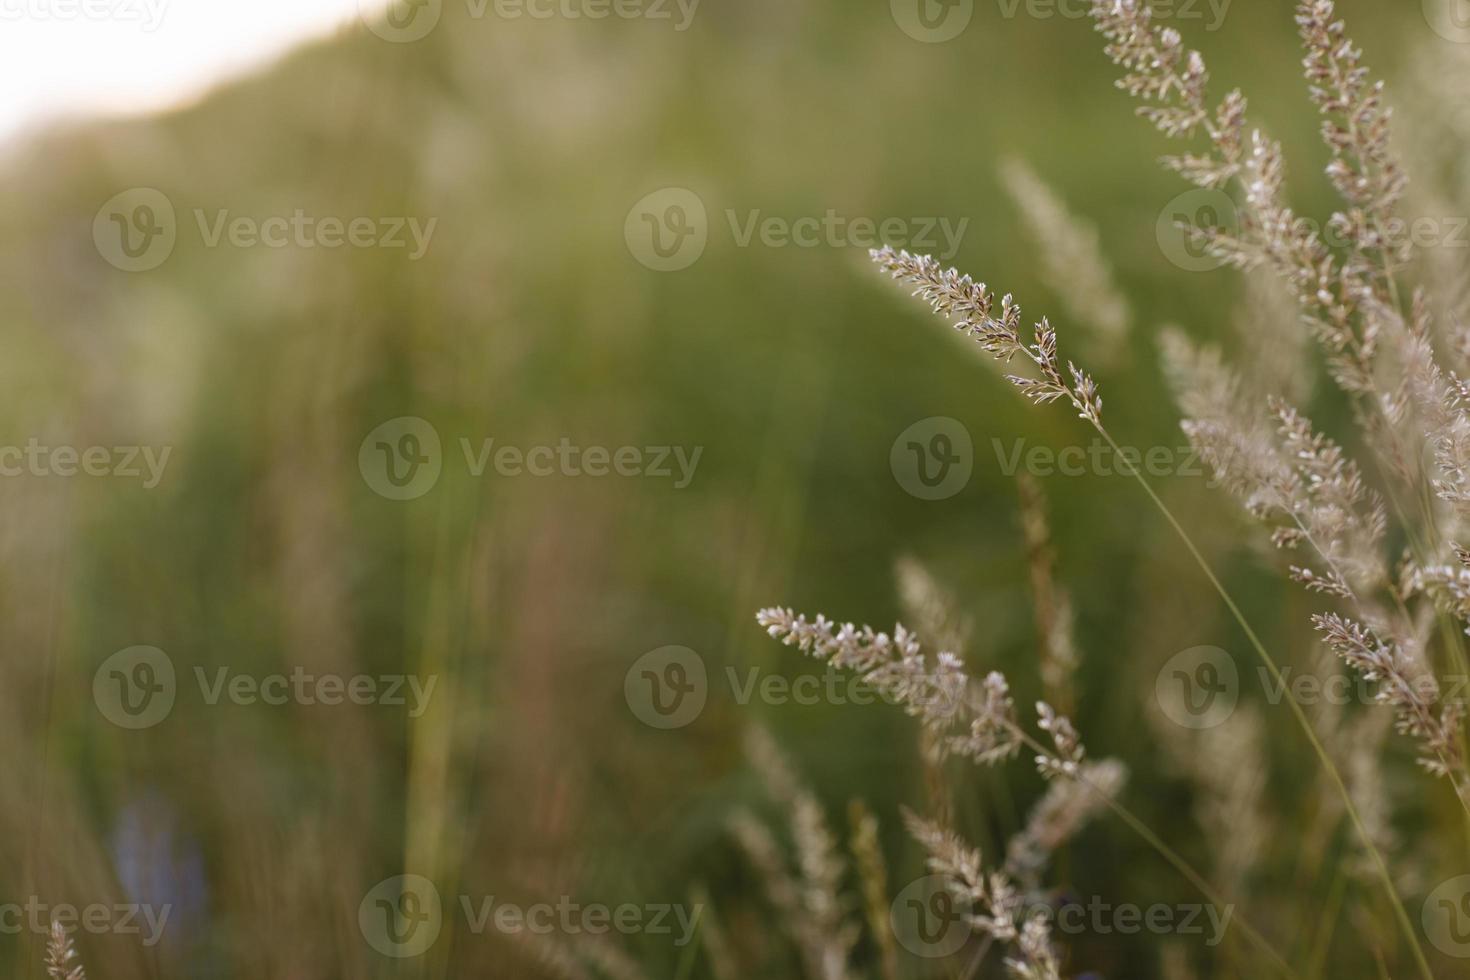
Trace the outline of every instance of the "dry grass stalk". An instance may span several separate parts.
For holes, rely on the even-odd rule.
[[[1464,708],[1459,703],[1441,703],[1439,687],[1434,678],[1410,659],[1398,644],[1383,641],[1370,629],[1333,613],[1314,615],[1313,621],[1331,646],[1345,661],[1369,680],[1378,684],[1377,700],[1398,710],[1398,730],[1420,740],[1423,746],[1419,762],[1431,773],[1449,778],[1463,799],[1467,797],[1465,761],[1460,752],[1460,732],[1463,725]]]
[[[835,666],[859,670],[868,682],[906,706],[949,751],[987,765],[1013,756],[1023,743],[1035,749],[1038,768],[1043,775],[1077,777],[1082,750],[1069,721],[1044,703],[1038,703],[1039,727],[1051,735],[1054,748],[1044,748],[1019,729],[1005,677],[993,672],[971,692],[957,657],[942,651],[929,668],[913,635],[900,624],[892,639],[867,627],[837,626],[819,615],[814,623],[788,609],[764,609],[756,617],[771,635]],[[934,259],[885,248],[873,251],[873,260],[892,277],[914,287],[913,293],[998,360],[1008,362],[1017,354],[1024,354],[1040,376],[1006,376],[1031,402],[1046,404],[1064,399],[1117,451],[1121,452],[1101,420],[1101,398],[1093,379],[1069,361],[1065,378],[1058,359],[1056,334],[1045,318],[1036,324],[1034,344],[1023,345],[1019,339],[1020,310],[1008,294],[1000,302],[999,317],[989,288],[952,269],[942,269]],[[1282,672],[1187,532],[1135,467],[1130,473],[1168,520],[1246,634],[1272,680],[1284,686]],[[1327,753],[1300,704],[1292,697],[1286,703],[1337,789],[1362,841],[1372,851],[1372,845],[1336,764]],[[1219,893],[1134,817],[1115,804],[1114,810],[1205,894],[1215,896]],[[1385,886],[1422,965],[1423,956],[1385,863],[1375,852]],[[1291,973],[1284,960],[1258,932],[1242,921],[1241,930],[1282,972]]]
[[[922,651],[918,637],[899,623],[892,636],[849,624],[839,627],[820,615],[812,622],[788,609],[762,609],[756,618],[771,636],[837,668],[856,670],[874,689],[902,704],[907,712],[919,719],[941,751],[990,766],[1016,756],[1023,745],[1032,748],[1039,773],[1076,789],[1050,793],[1033,822],[1031,839],[1017,845],[1017,867],[1030,878],[1045,864],[1048,843],[1062,841],[1120,784],[1113,767],[1084,767],[1085,750],[1071,722],[1044,703],[1037,703],[1038,728],[1051,738],[1049,748],[1020,729],[1007,682],[999,672],[992,672],[979,684],[971,681],[957,655],[943,650],[931,662]],[[908,821],[910,830],[930,854],[931,869],[944,876],[960,901],[984,910],[971,918],[973,925],[1016,950],[1006,965],[1013,977],[1040,980],[1058,977],[1044,920],[1009,918],[1024,902],[1003,871],[981,876],[978,852],[971,852],[956,836],[912,815]],[[1099,775],[1105,785],[1098,787],[1086,779]],[[1089,795],[1094,806],[1080,803],[1081,795]]]
[[[1029,909],[1026,899],[1003,871],[985,872],[979,850],[970,846],[957,835],[911,813],[904,815],[911,834],[927,850],[929,869],[944,878],[948,888],[966,912],[970,925],[1008,948],[1010,953],[1005,962],[1008,974],[1015,980],[1060,980],[1059,968],[1046,919],[1039,910]]]
[[[916,623],[920,634],[934,638],[940,648],[958,652],[968,647],[973,630],[973,620],[961,611],[957,600],[922,563],[911,557],[902,557],[894,564],[900,606],[909,621]],[[943,766],[945,750],[928,727],[920,727],[919,738],[929,812],[943,823],[953,819],[954,805],[952,787]]]
[[[942,649],[960,651],[968,647],[974,628],[973,620],[962,612],[956,599],[920,561],[906,555],[898,559],[895,565],[895,574],[900,602],[908,619],[915,624],[919,634],[933,639]]]
[[[1435,378],[1422,304],[1416,300],[1413,317],[1397,317],[1399,293],[1393,272],[1410,254],[1390,232],[1405,181],[1388,148],[1388,118],[1381,86],[1370,82],[1329,0],[1305,0],[1297,7],[1310,92],[1323,117],[1323,135],[1333,157],[1327,172],[1349,207],[1333,215],[1328,228],[1349,246],[1340,256],[1285,203],[1281,146],[1257,130],[1246,136],[1244,97],[1236,90],[1214,107],[1207,102],[1208,73],[1201,55],[1185,48],[1178,30],[1155,27],[1149,7],[1138,0],[1095,0],[1091,12],[1110,57],[1126,71],[1118,85],[1143,103],[1137,111],[1168,136],[1186,139],[1202,129],[1209,139],[1206,150],[1167,158],[1164,164],[1204,188],[1240,188],[1240,229],[1204,228],[1198,237],[1213,254],[1242,268],[1266,265],[1287,285],[1304,321],[1325,349],[1329,373],[1352,399],[1358,420],[1388,473],[1416,500],[1421,473],[1406,434],[1427,420],[1441,423],[1425,429],[1452,453],[1469,444],[1443,417],[1465,416],[1455,381]],[[1384,571],[1385,508],[1346,455],[1285,402],[1272,403],[1274,433],[1265,436],[1257,421],[1238,425],[1237,389],[1224,374],[1198,398],[1206,411],[1190,418],[1230,482],[1256,512],[1282,519],[1273,536],[1279,546],[1309,545],[1317,559],[1291,572],[1307,588],[1351,603],[1363,626],[1401,644],[1408,633],[1403,624],[1393,627],[1376,592],[1392,590]],[[1040,404],[1065,399],[1117,449],[1100,420],[1101,402],[1092,379],[1070,363],[1061,371],[1055,332],[1044,317],[1036,326],[1033,344],[1020,341],[1020,312],[1009,294],[997,304],[987,286],[927,258],[885,248],[873,252],[874,261],[992,355],[1007,363],[1020,353],[1033,363],[1034,374],[1008,378],[1025,396]],[[1349,795],[1347,783],[1296,698],[1286,702],[1340,796],[1363,846],[1370,851],[1421,974],[1428,979],[1429,966],[1390,871]],[[1442,713],[1431,718],[1390,679],[1387,699],[1399,706],[1406,731],[1423,739],[1432,758],[1459,783],[1461,764],[1443,736],[1459,719]],[[1283,682],[1281,671],[1191,538],[1137,471],[1132,474],[1178,533],[1237,620],[1274,682]],[[1437,462],[1440,497],[1470,468],[1470,453]],[[1402,659],[1357,650],[1350,663],[1379,677],[1384,666],[1402,667]],[[1438,534],[1414,535],[1420,567],[1440,568]],[[1453,607],[1459,580],[1442,575],[1420,577],[1441,590]],[[1357,637],[1356,627],[1334,633],[1338,639]],[[1463,593],[1470,601],[1470,575]]]
[[[740,970],[728,936],[715,913],[713,902],[706,887],[701,884],[691,889],[690,896],[691,907],[700,910],[699,921],[699,931],[700,943],[715,980],[736,980],[740,975]]]
[[[1118,288],[1100,244],[1097,227],[1070,212],[1063,201],[1030,167],[1018,160],[1010,160],[1001,167],[1002,180],[1016,204],[1040,261],[1043,281],[1063,303],[1071,319],[1096,331],[1095,353],[1113,358],[1125,339],[1132,313]]]
[[[887,865],[880,846],[878,820],[861,800],[853,800],[849,807],[849,822],[851,826],[851,849],[854,855],[862,891],[863,907],[871,938],[878,954],[880,976],[885,980],[897,980],[899,973],[898,951],[891,923],[891,898],[889,894]]]
[[[849,960],[860,933],[856,925],[848,921],[849,902],[842,890],[846,867],[817,798],[799,781],[767,730],[753,727],[747,734],[747,754],[771,796],[786,807],[795,850],[797,875],[792,877],[780,848],[770,831],[748,812],[738,813],[731,821],[732,832],[762,876],[770,902],[779,911],[802,956],[807,975],[815,980],[846,980],[851,976]]]
[[[599,936],[584,936],[579,943],[580,951],[587,962],[594,966],[606,980],[648,980],[644,972],[630,956],[619,947]]]
[[[73,942],[59,922],[52,920],[46,950],[46,973],[51,980],[85,980],[86,976],[84,969],[77,955]]]
[[[1030,894],[1040,894],[1041,876],[1056,853],[1064,846],[1089,822],[1108,807],[1108,800],[1119,797],[1127,779],[1127,768],[1116,759],[1106,759],[1098,762],[1082,764],[1078,780],[1056,780],[1049,785],[1046,794],[1034,805],[1022,830],[1013,836],[1008,843],[1004,868]]]
[[[1056,582],[1055,557],[1046,510],[1046,502],[1038,481],[1023,471],[1017,476],[1021,507],[1021,525],[1026,546],[1035,620],[1038,637],[1040,672],[1047,699],[1066,712],[1072,711],[1076,703],[1073,681],[1080,659],[1073,634],[1073,613],[1070,593]]]
[[[1031,838],[1018,844],[1018,866],[1029,874],[1037,863],[1037,849],[1068,838],[1095,810],[1080,800],[1084,792],[1113,811],[1209,900],[1222,907],[1228,904],[1207,881],[1115,798],[1124,774],[1116,763],[1086,764],[1084,746],[1071,722],[1043,701],[1036,704],[1038,729],[1051,739],[1049,746],[1020,728],[1005,677],[993,671],[981,682],[972,682],[954,653],[940,652],[932,662],[923,654],[918,637],[899,623],[892,636],[849,624],[839,627],[820,614],[812,622],[786,608],[761,609],[756,618],[772,637],[839,668],[856,670],[874,689],[904,706],[947,752],[990,766],[1015,756],[1023,745],[1032,752],[1038,772],[1057,786],[1066,784],[1078,794],[1058,790],[1042,803],[1030,828]],[[1049,946],[1044,923],[1030,920],[1018,924],[1018,938],[1024,938],[1035,958],[1009,961],[1010,969],[1044,971],[1013,974],[1020,977],[1044,977]],[[928,829],[920,839],[947,873],[970,872],[970,863],[955,864],[963,846],[937,823],[920,821],[918,825]],[[1270,943],[1241,916],[1235,919],[1242,935],[1284,975],[1293,975],[1288,965]],[[941,842],[945,849],[935,854],[932,847]],[[759,828],[746,828],[754,837]]]
[[[1254,705],[1241,705],[1226,723],[1198,732],[1198,765],[1192,767],[1201,793],[1195,807],[1196,819],[1212,844],[1218,881],[1232,894],[1245,894],[1251,873],[1261,864],[1261,858],[1272,837],[1273,827],[1266,805],[1267,763],[1265,721]]]
[[[1272,542],[1282,549],[1305,549],[1314,561],[1290,565],[1290,576],[1310,590],[1346,601],[1356,620],[1333,613],[1314,615],[1313,622],[1349,666],[1380,686],[1377,700],[1399,709],[1400,730],[1422,741],[1425,769],[1448,778],[1470,809],[1470,783],[1461,746],[1463,713],[1457,705],[1443,703],[1407,615],[1388,612],[1405,598],[1389,577],[1384,545],[1389,520],[1385,503],[1339,446],[1315,430],[1302,414],[1279,397],[1269,400],[1276,432],[1266,433],[1237,380],[1214,354],[1194,353],[1178,336],[1165,339],[1166,364],[1185,418],[1183,428],[1202,457],[1254,515],[1272,525]],[[1305,62],[1314,100],[1324,113],[1323,136],[1334,154],[1328,174],[1351,207],[1332,218],[1354,246],[1336,274],[1339,284],[1350,283],[1353,307],[1338,304],[1336,316],[1322,320],[1322,289],[1303,308],[1338,364],[1337,376],[1344,389],[1373,403],[1380,416],[1364,416],[1370,441],[1388,454],[1383,467],[1411,484],[1418,475],[1393,442],[1411,410],[1425,423],[1439,474],[1433,485],[1442,500],[1469,500],[1470,420],[1460,409],[1461,391],[1434,364],[1423,301],[1418,299],[1408,321],[1396,314],[1391,269],[1409,256],[1390,245],[1385,233],[1404,188],[1402,172],[1390,155],[1381,83],[1368,86],[1357,49],[1344,39],[1343,23],[1333,20],[1331,2],[1302,3],[1298,16],[1308,54]],[[1220,254],[1300,254],[1317,248],[1282,236],[1304,234],[1299,227],[1289,233],[1258,216],[1244,222],[1246,232],[1265,237],[1239,239]],[[1463,618],[1470,608],[1456,601],[1468,579],[1447,563],[1419,567],[1413,582]],[[1252,208],[1280,197],[1279,166],[1271,165],[1273,187],[1265,199],[1253,188]],[[1276,262],[1287,283],[1300,285],[1300,269]],[[1384,373],[1400,371],[1401,385],[1391,393],[1382,389]],[[1408,528],[1411,538],[1433,540],[1433,513],[1426,528]],[[1257,159],[1278,153],[1256,133]],[[1147,29],[1147,14],[1135,9],[1127,19],[1138,29]],[[1395,358],[1376,358],[1382,339],[1391,340]],[[1232,135],[1217,157],[1224,162],[1238,141]],[[1116,20],[1104,21],[1104,33],[1120,31]],[[1333,269],[1334,258],[1323,256],[1320,269]]]
[[[517,947],[526,958],[547,974],[560,980],[648,980],[647,975],[627,952],[603,936],[584,934],[564,938],[540,934],[530,930],[506,931],[504,938]]]
[[[1348,206],[1332,215],[1327,227],[1348,247],[1337,255],[1284,202],[1281,146],[1255,130],[1245,152],[1244,98],[1232,91],[1211,115],[1203,94],[1208,76],[1198,52],[1185,52],[1177,31],[1153,27],[1147,6],[1134,0],[1094,0],[1093,15],[1112,58],[1129,72],[1118,86],[1147,103],[1137,110],[1170,136],[1187,137],[1202,127],[1209,137],[1210,151],[1165,162],[1201,187],[1240,186],[1242,201],[1239,230],[1205,229],[1199,237],[1218,256],[1242,267],[1265,264],[1290,288],[1303,318],[1324,348],[1330,374],[1351,398],[1364,435],[1400,493],[1418,501],[1425,480],[1413,444],[1426,436],[1436,447],[1437,491],[1450,500],[1465,459],[1461,400],[1435,369],[1423,296],[1415,296],[1411,317],[1401,316],[1396,270],[1412,257],[1406,242],[1392,233],[1406,179],[1390,150],[1389,121],[1382,83],[1371,81],[1330,0],[1302,0],[1296,10],[1310,95],[1323,117],[1322,136],[1332,155],[1326,173]],[[1413,635],[1411,616],[1384,572],[1385,509],[1344,454],[1290,407],[1277,400],[1272,407],[1280,443],[1269,446],[1254,423],[1236,424],[1230,412],[1203,419],[1184,406],[1191,438],[1247,450],[1238,458],[1217,452],[1215,462],[1235,467],[1233,486],[1256,510],[1292,519],[1272,533],[1278,546],[1310,545],[1322,566],[1293,568],[1297,581],[1351,605],[1358,622],[1330,612],[1313,620],[1347,664],[1380,684],[1379,700],[1397,707],[1400,729],[1421,740],[1426,768],[1450,778],[1466,806],[1462,719],[1457,705],[1436,705],[1438,690],[1414,685],[1429,658],[1404,646]],[[1430,969],[1382,855],[1320,743],[1316,742],[1366,849],[1370,850],[1423,977]],[[1416,521],[1405,527],[1421,566],[1439,567],[1435,509],[1426,496]],[[1399,608],[1397,622],[1382,610],[1385,591]],[[1451,653],[1464,663],[1457,638]],[[1398,514],[1412,513],[1395,501]]]
[[[1045,703],[1037,703],[1038,727],[1052,739],[1052,749],[1043,748],[1019,728],[1008,682],[1002,674],[991,671],[980,683],[972,683],[957,654],[941,650],[932,661],[923,654],[918,636],[898,623],[891,638],[867,626],[837,625],[820,614],[813,622],[787,608],[762,609],[756,618],[771,636],[837,668],[855,670],[878,692],[897,701],[935,736],[940,750],[988,766],[1014,757],[1024,744],[1033,747],[1038,771],[1045,776],[1075,776],[1085,751],[1070,722]]]
[[[1044,317],[1034,325],[1034,342],[1025,345],[1020,338],[1021,310],[1009,293],[1002,296],[997,311],[995,298],[984,283],[978,283],[954,269],[943,269],[936,259],[885,247],[871,251],[872,259],[896,280],[914,287],[913,294],[929,303],[934,312],[950,320],[955,328],[977,342],[982,349],[1006,365],[1018,354],[1032,362],[1038,376],[1005,375],[1024,396],[1040,405],[1066,398],[1083,418],[1099,426],[1102,401],[1093,379],[1069,361],[1065,377],[1058,358],[1056,333]]]
[[[1164,980],[1196,980],[1197,976],[1190,964],[1187,948],[1183,945],[1178,943],[1172,943],[1162,947],[1160,951],[1161,967],[1161,973]]]
[[[1276,394],[1295,404],[1306,404],[1314,391],[1313,341],[1309,332],[1298,328],[1300,313],[1291,292],[1270,270],[1258,267],[1245,270],[1242,276],[1243,296],[1232,318],[1233,332],[1240,341],[1237,362],[1241,364],[1241,376],[1252,394]]]
[[[549,937],[523,930],[508,935],[507,939],[521,950],[525,957],[547,974],[560,980],[595,980],[580,958],[562,943]]]

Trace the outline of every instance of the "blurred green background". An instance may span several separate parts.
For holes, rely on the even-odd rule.
[[[893,892],[924,873],[897,808],[925,808],[915,724],[888,706],[738,704],[725,668],[794,677],[819,668],[761,635],[754,610],[777,603],[888,629],[899,614],[892,563],[907,554],[929,565],[977,623],[969,665],[1006,671],[1026,716],[1038,690],[1035,634],[1015,486],[991,444],[1087,445],[1091,433],[1067,411],[1030,409],[977,356],[870,267],[862,247],[739,245],[725,214],[969,220],[953,263],[1057,324],[1064,353],[1093,370],[1119,441],[1142,447],[1184,444],[1157,366],[1157,328],[1175,322],[1199,339],[1228,337],[1240,276],[1179,269],[1155,239],[1160,212],[1187,186],[1155,165],[1169,146],[1132,113],[1088,21],[977,2],[969,28],[946,44],[910,38],[882,0],[704,0],[685,32],[666,21],[473,18],[456,2],[422,41],[394,44],[357,25],[167,116],[60,127],[5,146],[0,261],[5,337],[0,444],[172,446],[162,482],[23,476],[3,481],[1,875],[6,894],[73,902],[171,902],[166,941],[145,949],[134,936],[78,935],[93,977],[562,976],[512,941],[470,934],[457,914],[423,957],[385,958],[359,934],[358,905],[377,882],[406,872],[429,876],[444,896],[491,895],[517,902],[691,903],[704,892],[748,976],[802,977],[800,962],[726,828],[738,805],[778,818],[740,752],[752,722],[772,730],[845,837],[847,802],[861,797],[878,817]],[[1244,656],[1244,643],[1157,512],[1122,477],[1045,478],[1061,580],[1074,596],[1082,664],[1075,721],[1094,757],[1121,757],[1132,771],[1124,800],[1191,862],[1208,869],[1216,849],[1149,713],[1158,666],[1182,649],[1209,643]],[[1315,826],[1313,762],[1285,712],[1268,710],[1270,857],[1250,876],[1241,908],[1303,961],[1323,919],[1341,918],[1323,954],[1323,977],[1379,977],[1354,932],[1371,931],[1391,970],[1403,954],[1371,886],[1337,880],[1334,836],[1318,866],[1297,859]],[[1214,96],[1242,85],[1255,121],[1284,141],[1295,200],[1314,215],[1333,207],[1289,4],[1234,2],[1215,32],[1208,9],[1178,25],[1209,61]],[[1003,159],[1025,159],[1076,212],[1094,223],[1134,313],[1128,338],[1104,349],[1070,327],[997,174]],[[1251,551],[1232,503],[1198,478],[1161,483],[1283,660],[1310,664],[1309,603]],[[301,666],[315,673],[437,676],[430,709],[206,704],[191,681],[196,668],[264,675]],[[194,211],[236,215],[409,216],[438,220],[429,250],[206,247]],[[693,480],[468,474],[458,440],[479,444],[703,447]],[[1118,821],[1100,818],[1058,860],[1052,881],[1120,903],[1196,902],[1188,886]],[[180,674],[178,704],[160,725],[128,732],[98,713],[92,677],[114,652],[140,643],[165,650]],[[91,234],[99,207],[131,187],[157,188],[178,212],[178,246],[158,269],[130,274],[105,262]],[[889,471],[898,433],[932,415],[957,418],[974,438],[974,475],[958,495],[932,502],[910,496]],[[1253,976],[1250,965],[1190,937],[1085,934],[1065,937],[1068,974],[1160,977],[1161,947],[1180,945],[1198,977]],[[625,699],[625,676],[642,655],[670,644],[696,650],[709,671],[708,703],[694,722],[673,731],[646,726]],[[401,415],[428,420],[443,442],[443,475],[424,496],[399,502],[375,493],[357,465],[364,437]],[[662,187],[689,188],[707,209],[708,247],[689,268],[661,273],[642,264],[624,239],[630,208]],[[959,829],[997,855],[1043,786],[1024,760],[992,772],[953,766]],[[1373,68],[1393,79],[1436,44],[1416,3],[1341,3]],[[1412,771],[1403,743],[1390,741],[1389,800],[1405,835],[1454,819],[1450,795]],[[656,935],[613,937],[651,978],[714,976],[707,956]],[[971,974],[974,945],[952,959],[903,958],[902,977],[1001,976],[995,951]],[[0,937],[12,974],[40,975],[35,936]],[[867,939],[854,952],[855,973],[878,976]],[[1339,409],[1329,393],[1315,409],[1329,430]]]

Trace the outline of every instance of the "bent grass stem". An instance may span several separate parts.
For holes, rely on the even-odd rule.
[[[1342,800],[1347,813],[1364,848],[1372,859],[1401,929],[1408,941],[1423,980],[1434,980],[1428,961],[1381,852],[1369,834],[1340,772],[1323,745],[1298,701],[1289,691],[1275,659],[1271,656],[1228,590],[1214,572],[1186,530],[1149,483],[1136,469],[1100,422],[1089,420],[1168,522],[1228,608],[1277,687],[1286,692],[1285,700]]]

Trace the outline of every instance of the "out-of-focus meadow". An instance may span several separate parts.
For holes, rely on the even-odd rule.
[[[926,873],[899,807],[926,808],[915,724],[895,707],[744,692],[750,678],[821,676],[821,667],[762,635],[754,610],[778,603],[889,629],[900,614],[893,563],[908,555],[926,564],[975,621],[969,666],[1006,670],[1022,707],[1037,699],[1037,634],[1011,454],[1094,442],[1074,413],[1031,411],[980,357],[873,270],[849,223],[808,247],[744,232],[752,219],[898,219],[908,232],[964,226],[950,263],[1054,320],[1068,354],[1096,374],[1119,440],[1141,448],[1185,445],[1157,363],[1161,325],[1230,344],[1242,277],[1181,268],[1159,243],[1159,218],[1187,186],[1155,165],[1167,144],[1134,117],[1087,18],[985,0],[953,41],[917,41],[883,2],[704,0],[691,19],[510,19],[450,1],[427,37],[400,44],[357,25],[166,116],[56,127],[4,146],[0,239],[2,445],[168,448],[160,478],[24,472],[2,478],[0,901],[170,907],[161,942],[105,929],[75,937],[93,980],[164,977],[560,976],[552,950],[471,922],[460,901],[704,906],[745,976],[803,977],[801,961],[728,825],[742,807],[782,823],[741,750],[749,727],[769,728],[845,839],[853,799],[877,815],[892,895]],[[1198,820],[1197,787],[1179,767],[1197,736],[1158,717],[1155,677],[1180,650],[1216,645],[1241,659],[1243,701],[1263,708],[1270,834],[1240,902],[1282,948],[1336,978],[1380,976],[1355,934],[1372,930],[1390,958],[1404,955],[1373,890],[1336,872],[1351,844],[1315,836],[1316,763],[1282,707],[1267,705],[1242,638],[1161,517],[1122,475],[1044,476],[1058,580],[1072,593],[1081,663],[1074,719],[1092,754],[1128,764],[1127,804],[1196,867],[1210,868],[1224,843]],[[1333,206],[1289,5],[1238,2],[1177,24],[1210,61],[1216,93],[1238,84],[1287,152],[1294,199],[1310,214]],[[1073,329],[999,176],[1006,159],[1025,160],[1099,235],[1132,310],[1128,334],[1105,344]],[[1303,671],[1316,655],[1307,597],[1288,589],[1247,540],[1237,508],[1202,475],[1156,480],[1282,658]],[[1200,901],[1186,882],[1120,822],[1101,816],[1057,860],[1073,893],[1144,906]],[[1112,929],[1065,936],[1068,972],[1147,979],[1182,956],[1197,977],[1251,976],[1235,943]],[[1411,910],[1466,854],[1416,848],[1414,828],[1455,828],[1454,795],[1411,771],[1411,748],[1392,742],[1384,799],[1400,826]],[[434,680],[426,705],[210,702],[220,672]],[[209,239],[220,218],[288,216],[322,217],[434,223],[426,248],[268,246]],[[1000,854],[1044,785],[1025,763],[989,771],[952,763],[957,825],[988,854]],[[421,956],[387,956],[365,936],[359,913],[375,885],[406,873],[431,879],[445,904],[441,934]],[[973,471],[960,493],[925,501],[895,479],[890,457],[900,433],[932,416],[957,419],[973,439]],[[1417,4],[1341,3],[1369,64],[1393,81],[1456,47],[1431,31]],[[175,247],[157,268],[130,273],[93,236],[100,208],[135,187],[157,190],[175,212]],[[671,645],[695,651],[706,669],[703,710],[679,728],[652,726],[628,676],[646,654]],[[639,200],[667,188],[686,188],[704,209],[705,250],[686,268],[663,272],[637,242]],[[113,683],[157,677],[110,656],[139,645],[163,650],[176,675],[174,705],[158,723],[128,729],[101,708]],[[682,945],[675,930],[606,936],[653,978],[714,977],[707,937]],[[497,472],[496,449],[637,447],[629,474]],[[370,472],[382,446],[428,453],[441,471],[429,490],[407,500]],[[976,940],[952,958],[900,955],[899,977],[1001,976],[1000,957]],[[42,938],[26,927],[0,940],[9,973],[39,977]],[[441,442],[436,455],[419,428],[369,435],[400,417],[422,418]],[[863,976],[880,976],[880,950],[864,938],[852,958]],[[1322,385],[1316,419],[1330,431],[1344,413]],[[1447,978],[1464,962],[1432,953]]]

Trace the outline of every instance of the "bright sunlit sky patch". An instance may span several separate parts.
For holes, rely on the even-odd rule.
[[[264,63],[305,39],[326,34],[359,15],[359,3],[366,9],[381,8],[388,0],[0,0],[0,140],[21,128],[59,115],[135,113],[169,106],[190,99],[217,81]]]

